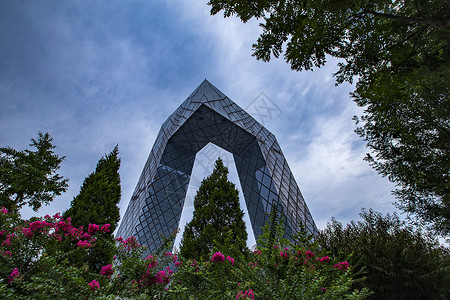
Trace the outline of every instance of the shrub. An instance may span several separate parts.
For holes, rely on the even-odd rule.
[[[334,219],[320,234],[318,240],[324,249],[329,251],[335,256],[342,259],[347,258],[348,254],[352,254],[348,259],[353,268],[357,278],[365,278],[365,280],[356,282],[354,286],[359,288],[366,287],[374,292],[372,298],[381,299],[450,299],[449,289],[450,283],[450,256],[449,249],[441,247],[433,236],[425,234],[418,229],[406,226],[396,214],[384,216],[372,210],[364,211],[361,214],[363,220],[359,222],[352,222],[345,227]]]

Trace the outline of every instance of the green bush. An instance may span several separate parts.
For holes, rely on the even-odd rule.
[[[318,240],[321,246],[335,256],[342,259],[352,254],[348,259],[352,266],[356,278],[365,278],[365,280],[356,282],[354,286],[358,288],[366,287],[374,292],[373,299],[450,299],[450,253],[448,248],[441,247],[436,239],[431,235],[422,233],[419,229],[406,226],[396,214],[384,216],[372,210],[362,211],[361,216],[363,220],[359,222],[352,222],[345,228],[334,219],[320,234]]]

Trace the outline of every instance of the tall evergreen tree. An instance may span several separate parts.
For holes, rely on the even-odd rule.
[[[223,161],[219,158],[216,162],[212,174],[203,180],[194,199],[194,209],[193,218],[186,226],[184,231],[180,248],[180,253],[184,258],[191,259],[198,259],[207,260],[214,247],[223,251],[228,251],[228,254],[234,254],[245,253],[247,236],[246,228],[243,220],[244,212],[240,209],[238,192],[234,184],[228,181],[228,169],[223,165]]]
[[[82,227],[87,230],[90,224],[95,224],[99,225],[110,224],[109,232],[101,232],[101,238],[98,238],[94,246],[90,249],[88,254],[85,259],[91,269],[98,271],[101,267],[110,263],[114,254],[113,249],[114,241],[112,233],[116,228],[120,218],[119,209],[117,205],[120,201],[121,195],[120,177],[119,175],[120,159],[118,156],[118,145],[111,152],[100,159],[94,172],[85,178],[79,194],[72,200],[70,208],[62,214],[64,218],[71,217],[73,227]]]

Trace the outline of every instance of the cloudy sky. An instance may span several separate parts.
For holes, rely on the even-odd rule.
[[[122,199],[119,206],[123,215],[161,125],[205,78],[253,116],[276,136],[319,229],[323,229],[333,216],[344,223],[359,219],[360,208],[371,208],[384,213],[394,211],[393,185],[376,173],[363,159],[367,150],[362,140],[353,131],[355,127],[352,117],[362,112],[350,99],[349,92],[354,88],[347,84],[336,87],[332,75],[337,69],[335,60],[330,59],[326,67],[307,72],[295,72],[282,60],[273,59],[269,64],[258,61],[252,56],[251,47],[261,31],[256,20],[244,24],[235,18],[224,19],[221,15],[211,16],[206,1],[173,0],[153,1],[32,1],[2,0],[0,4],[0,145],[21,149],[27,148],[31,138],[37,137],[38,131],[49,132],[57,146],[56,153],[66,156],[59,172],[71,181],[68,191],[37,213],[23,208],[22,217],[65,211],[87,175],[94,171],[97,161],[118,143],[122,162],[120,172],[122,184]],[[200,152],[194,166],[194,174],[188,194],[192,197],[202,177],[212,170],[212,164],[218,155],[224,156],[229,165],[232,180],[239,186],[232,156],[219,148],[210,146]],[[192,198],[186,200],[183,220],[190,220],[192,211]]]

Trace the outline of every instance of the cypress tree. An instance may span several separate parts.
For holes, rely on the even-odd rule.
[[[72,201],[70,207],[63,215],[64,218],[71,217],[72,221],[72,226],[77,227],[82,226],[86,231],[91,223],[99,225],[110,224],[110,232],[97,232],[97,240],[84,259],[88,264],[91,270],[95,271],[99,271],[101,267],[111,263],[114,253],[114,239],[112,234],[117,226],[120,218],[119,209],[117,205],[120,201],[121,195],[120,177],[119,175],[120,159],[118,156],[118,145],[111,152],[100,159],[96,167],[95,171],[85,178],[79,194]]]
[[[245,224],[243,220],[244,212],[240,209],[238,192],[234,184],[228,181],[228,169],[222,164],[224,163],[219,157],[215,164],[215,168],[210,176],[203,180],[194,199],[194,208],[193,219],[186,225],[181,242],[180,251],[181,256],[187,259],[195,259],[208,260],[210,255],[213,250],[227,251],[227,254],[237,255],[245,253],[246,247],[247,234]]]

